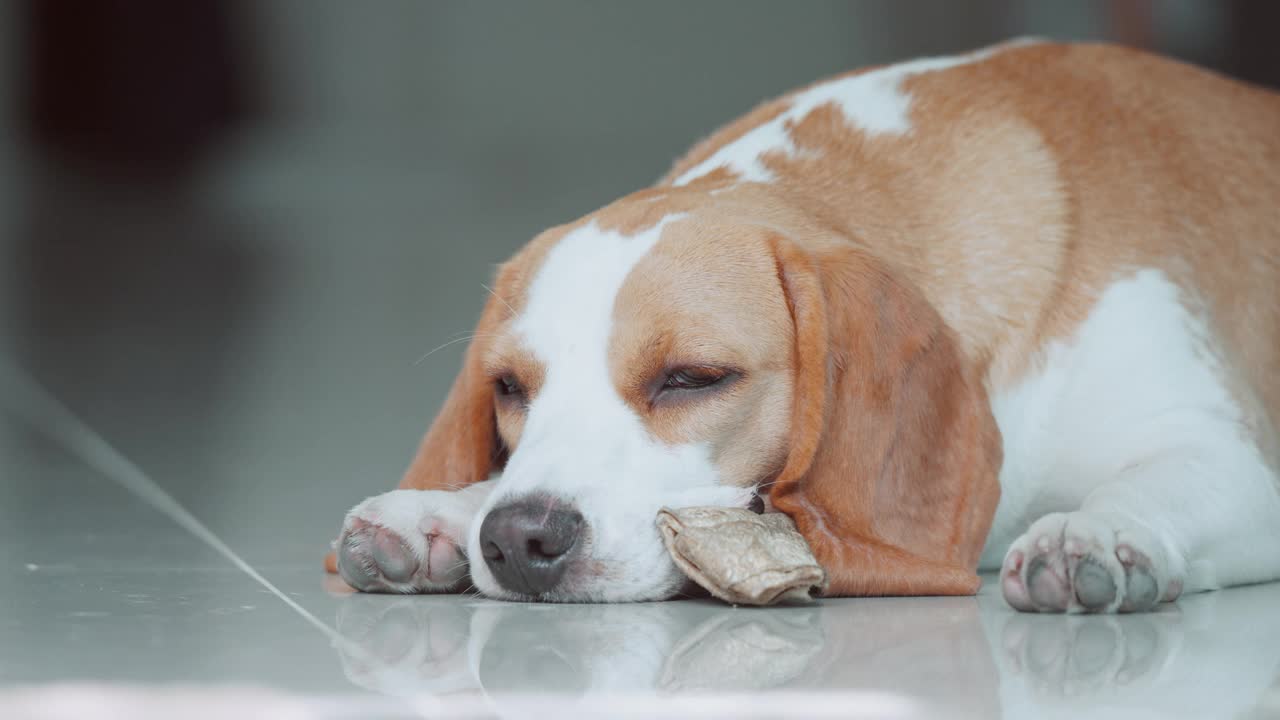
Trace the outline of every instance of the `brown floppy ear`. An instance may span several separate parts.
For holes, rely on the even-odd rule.
[[[927,300],[877,259],[850,245],[810,252],[781,237],[773,239],[780,277],[794,318],[796,375],[791,447],[786,464],[769,491],[772,504],[793,518],[828,574],[828,595],[954,595],[975,593],[981,584],[975,570],[998,501],[1001,442],[980,376],[961,353],[954,335]]]
[[[430,427],[399,484],[399,489],[440,490],[454,490],[486,479],[493,473],[501,470],[506,461],[506,450],[499,437],[496,423],[493,382],[484,371],[482,361],[484,349],[506,307],[490,297],[463,360],[463,365],[442,407]]]

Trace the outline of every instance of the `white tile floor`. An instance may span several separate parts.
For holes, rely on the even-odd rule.
[[[708,600],[602,606],[509,604],[461,596],[408,597],[353,594],[319,570],[320,549],[282,530],[274,536],[218,531],[231,550],[251,559],[257,580],[147,501],[139,481],[56,417],[36,412],[10,384],[0,441],[5,496],[13,500],[0,510],[0,717],[457,717],[602,716],[1097,718],[1280,716],[1280,583],[1191,596],[1157,614],[1116,617],[1029,616],[1011,612],[988,586],[977,598],[830,599],[809,607],[768,609],[730,608]]]

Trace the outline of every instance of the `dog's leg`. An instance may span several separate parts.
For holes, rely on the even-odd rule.
[[[457,592],[463,588],[469,575],[465,546],[471,522],[495,483],[491,480],[473,484],[456,491],[397,490],[369,498],[352,509],[346,516],[336,550],[338,571],[346,582],[361,591],[403,593]]]
[[[1276,431],[1264,404],[1228,346],[1219,340],[1202,301],[1158,271],[1143,270],[1106,288],[1072,337],[1047,343],[1033,373],[997,398],[1007,466],[1001,477],[1006,509],[1000,538],[1013,537],[1021,518],[1036,519],[1005,553],[1000,583],[1007,601],[1019,610],[1051,612],[1107,612],[1148,610],[1185,592],[1280,578],[1280,486],[1277,482]]]
[[[1037,521],[1009,548],[1000,574],[1004,596],[1016,610],[1048,612],[1121,612],[1150,610],[1159,603],[1175,600],[1181,593],[1280,578],[1280,484],[1258,450],[1235,423],[1205,421],[1198,441],[1132,464],[1088,494],[1079,511],[1048,514]]]

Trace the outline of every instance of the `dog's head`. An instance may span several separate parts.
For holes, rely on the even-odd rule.
[[[471,529],[467,544],[475,586],[490,597],[571,601],[656,600],[678,594],[684,579],[667,556],[653,521],[661,506],[748,505],[757,489],[796,520],[840,591],[887,569],[908,568],[914,559],[961,569],[941,582],[968,583],[995,501],[990,489],[999,452],[981,388],[965,369],[949,333],[928,303],[887,268],[846,240],[809,227],[803,242],[766,218],[749,220],[697,189],[669,188],[634,195],[576,223],[543,233],[500,269],[459,378],[404,481],[404,487],[451,487],[501,475]],[[868,567],[849,543],[888,548],[869,553],[880,565]]]

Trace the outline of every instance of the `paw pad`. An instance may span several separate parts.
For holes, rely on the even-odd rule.
[[[438,530],[435,522],[418,522],[418,518],[408,517],[414,522],[402,523],[413,527],[401,528],[391,526],[397,518],[393,513],[380,512],[366,503],[349,514],[336,548],[338,572],[350,586],[364,592],[402,593],[445,592],[456,589],[467,576],[466,562],[452,537]],[[433,531],[424,532],[423,524]]]
[[[1150,610],[1162,600],[1176,599],[1182,588],[1181,579],[1170,577],[1160,544],[1149,532],[1118,517],[1085,511],[1047,515],[1035,523],[1009,550],[1001,574],[1001,589],[1008,603],[1019,611],[1112,613]]]

